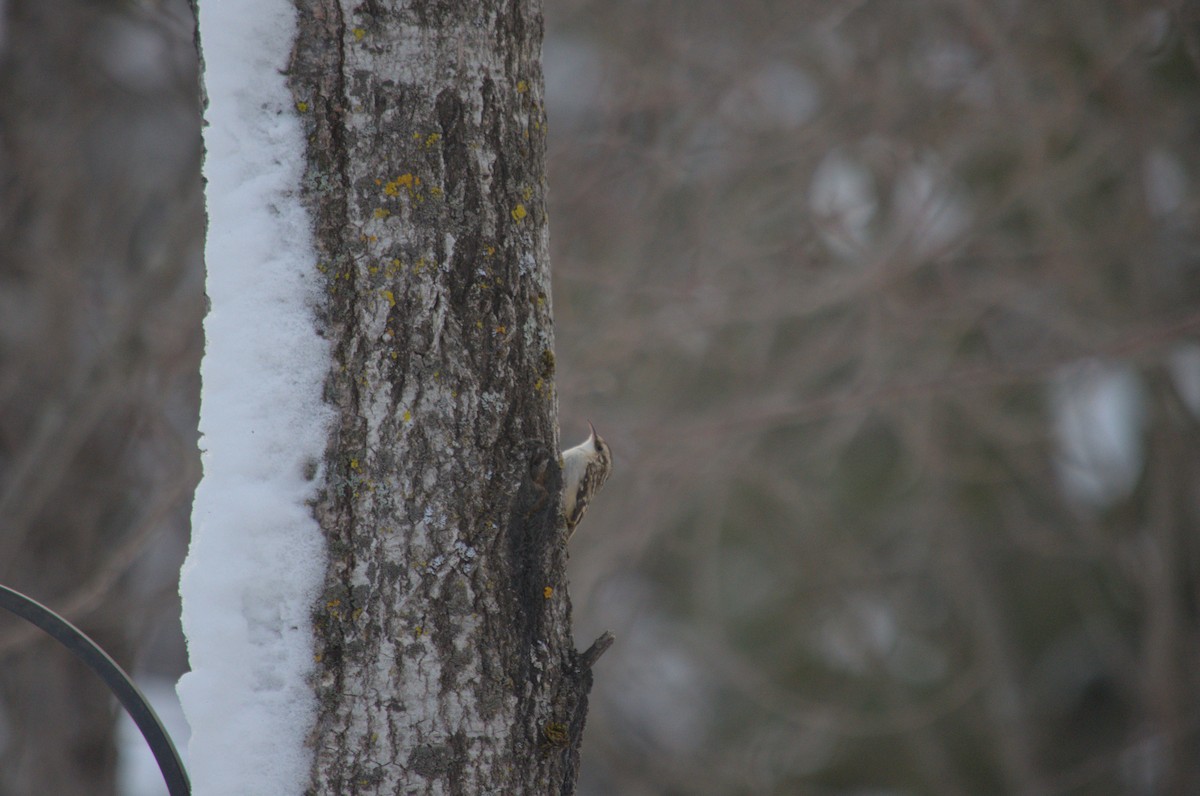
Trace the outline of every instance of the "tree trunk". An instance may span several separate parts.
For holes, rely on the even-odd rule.
[[[545,125],[540,57],[542,20],[537,0],[503,3],[468,0],[411,5],[303,0],[291,82],[309,142],[305,192],[316,221],[320,263],[329,291],[323,320],[336,352],[327,395],[341,415],[326,460],[326,487],[316,507],[331,553],[324,594],[316,610],[319,709],[312,786],[315,793],[572,793],[591,674],[573,648],[564,568],[567,549],[559,509],[554,363],[544,173]]]

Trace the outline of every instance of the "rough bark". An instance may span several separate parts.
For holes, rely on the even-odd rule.
[[[321,268],[329,286],[323,322],[336,350],[327,396],[341,415],[325,463],[327,485],[315,508],[328,539],[330,560],[324,593],[315,610],[320,710],[314,733],[313,793],[572,793],[590,677],[573,648],[558,495],[556,408],[545,195],[540,3],[535,2],[360,3],[304,0],[291,73],[297,107],[306,121],[309,146],[305,192],[315,217]]]

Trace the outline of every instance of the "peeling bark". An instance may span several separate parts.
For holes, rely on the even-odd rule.
[[[545,127],[540,59],[542,20],[538,1],[386,3],[302,0],[290,79],[310,144],[304,191],[313,215],[329,300],[321,319],[336,351],[326,396],[341,414],[325,461],[326,487],[314,508],[327,537],[330,556],[324,593],[314,611],[320,713],[314,732],[313,793],[573,793],[590,676],[573,649],[558,496],[556,407],[544,173]]]

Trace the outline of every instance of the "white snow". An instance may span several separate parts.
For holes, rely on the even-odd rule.
[[[1137,372],[1126,364],[1096,360],[1085,360],[1061,367],[1052,380],[1051,395],[1054,424],[1058,441],[1057,468],[1067,493],[1076,500],[1103,509],[1128,496],[1141,474],[1145,456],[1143,438],[1146,396]]]
[[[286,0],[206,0],[200,7],[200,26],[209,103],[205,133],[209,227],[206,247],[207,289],[212,305],[206,320],[201,419],[204,475],[195,496],[191,547],[180,578],[190,669],[177,688],[191,731],[189,773],[197,796],[300,794],[308,782],[309,756],[304,744],[316,706],[308,682],[314,654],[309,615],[324,573],[324,541],[307,505],[319,480],[306,481],[305,467],[322,459],[329,415],[319,396],[328,361],[327,347],[315,333],[312,309],[319,292],[309,221],[296,195],[302,174],[303,136],[283,75],[295,30],[294,7]]]
[[[827,153],[815,170],[809,189],[809,203],[817,224],[818,233],[834,253],[848,259],[859,259],[871,238],[871,225],[878,209],[875,185],[870,171],[862,164],[837,148]]]

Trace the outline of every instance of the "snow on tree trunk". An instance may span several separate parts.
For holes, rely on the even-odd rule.
[[[559,520],[556,407],[547,230],[540,2],[456,2],[396,4],[302,0],[290,81],[307,130],[309,166],[303,188],[312,209],[328,291],[326,334],[336,352],[326,394],[340,418],[327,455],[328,481],[316,507],[330,553],[323,597],[314,609],[319,706],[312,785],[315,793],[571,793],[591,676],[573,648],[564,568],[567,549]]]

